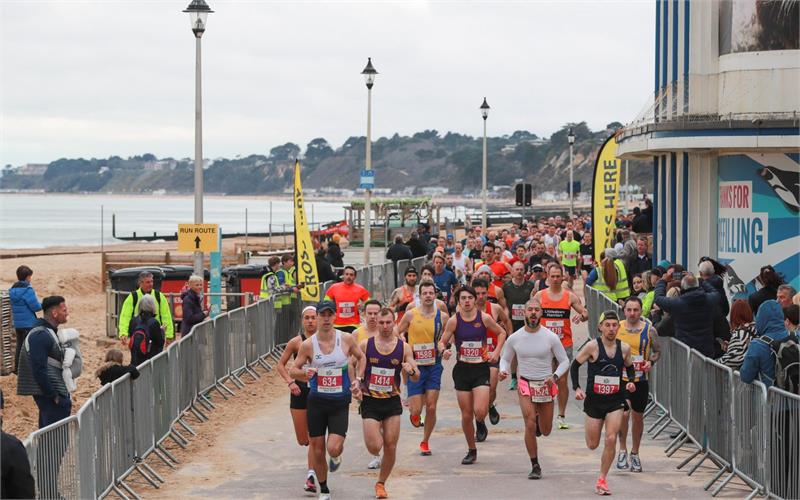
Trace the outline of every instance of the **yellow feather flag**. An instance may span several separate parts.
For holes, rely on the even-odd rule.
[[[296,266],[298,284],[302,284],[301,297],[303,301],[318,302],[320,298],[319,280],[314,251],[305,210],[300,173],[300,165],[297,159],[294,168],[294,214]]]
[[[607,248],[613,248],[615,243],[616,219],[620,185],[620,169],[621,161],[616,157],[618,145],[614,136],[610,136],[605,142],[598,153],[594,172],[592,196],[592,232],[595,262],[600,263],[600,253]]]

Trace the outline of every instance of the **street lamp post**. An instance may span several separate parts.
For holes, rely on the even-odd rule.
[[[201,80],[201,39],[206,27],[206,22],[208,14],[213,12],[204,0],[193,0],[183,12],[189,13],[192,31],[196,39],[195,103],[195,148],[194,183],[194,223],[200,225],[203,221],[203,167],[202,144],[202,103]],[[202,252],[194,252],[194,273],[202,277],[204,265]]]
[[[569,151],[569,190],[570,210],[569,215],[571,221],[574,215],[574,208],[573,185],[573,149],[575,140],[575,136],[572,128],[570,128],[568,133]]]
[[[368,63],[360,74],[364,75],[366,86],[368,90],[367,123],[366,145],[365,158],[365,170],[370,172],[372,168],[371,161],[371,91],[374,84],[375,78],[378,73],[373,66],[371,62],[371,58],[368,58]],[[369,266],[371,242],[371,198],[372,190],[368,188],[365,192],[364,223],[364,267]]]
[[[485,97],[481,106],[480,105],[481,114],[483,121],[483,145],[482,168],[482,227],[484,234],[488,234],[487,217],[487,162],[487,120],[490,108]]]

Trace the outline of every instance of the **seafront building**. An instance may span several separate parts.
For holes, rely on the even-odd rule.
[[[800,288],[800,165],[800,53],[798,27],[800,23],[800,2],[747,0],[656,0],[654,96],[618,137],[621,159],[646,158],[653,161],[655,226],[654,233],[654,261],[666,259],[695,268],[701,256],[713,256],[730,267],[726,284],[730,296],[745,295],[757,287],[753,281],[764,264],[771,264],[796,288]]]

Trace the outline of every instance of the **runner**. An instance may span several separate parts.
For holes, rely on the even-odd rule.
[[[499,304],[503,309],[507,309],[507,303],[502,288],[494,284],[494,279],[493,281],[494,274],[489,266],[484,265],[479,267],[472,279],[481,279],[487,281],[490,285],[488,292],[488,300],[493,303]]]
[[[317,333],[302,342],[290,374],[294,379],[305,379],[309,381],[309,394],[307,400],[307,417],[313,468],[317,476],[319,487],[319,498],[325,500],[331,499],[327,483],[328,468],[334,473],[340,466],[344,443],[348,426],[349,409],[351,394],[360,395],[359,383],[351,373],[350,355],[357,360],[357,373],[363,373],[364,369],[365,357],[358,345],[350,334],[335,329],[333,325],[337,305],[330,301],[323,301],[317,304],[318,324]],[[328,464],[325,459],[326,449],[330,459]]]
[[[511,267],[506,261],[502,260],[503,247],[499,247],[499,253],[496,246],[488,242],[484,247],[484,251],[483,255],[485,260],[484,265],[489,266],[495,278],[493,283],[497,288],[501,288],[504,283],[504,279],[505,275],[511,272]]]
[[[526,322],[525,306],[531,297],[534,285],[532,282],[525,279],[525,265],[524,260],[519,260],[512,265],[512,280],[503,285],[502,289],[507,303],[507,314],[510,316],[512,328],[510,331],[514,332],[525,326]],[[517,386],[517,360],[514,358],[511,365],[511,382],[508,390],[516,390]]]
[[[364,315],[367,321],[357,328],[353,334],[357,343],[360,344],[368,339],[376,336],[379,333],[378,320],[379,313],[383,307],[380,301],[373,299],[369,299],[364,306]],[[367,468],[372,470],[380,468],[381,458],[379,455],[375,455],[368,464]],[[355,361],[351,358],[351,363]]]
[[[647,319],[642,318],[642,301],[637,297],[631,296],[626,299],[624,307],[625,320],[620,325],[617,338],[630,346],[636,377],[634,381],[637,391],[625,394],[630,410],[624,412],[619,435],[620,450],[617,459],[616,468],[622,470],[630,468],[631,472],[642,472],[639,450],[644,427],[644,412],[648,402],[649,386],[647,375],[654,363],[659,359],[660,351],[657,331]],[[630,456],[630,465],[628,464],[627,439],[629,419],[632,419],[632,446]],[[628,381],[627,377],[623,375],[623,381]]]
[[[450,358],[449,342],[454,338],[458,359],[453,370],[453,378],[461,414],[461,424],[468,446],[468,452],[461,463],[465,465],[474,464],[477,460],[476,439],[479,443],[486,439],[488,432],[484,420],[488,411],[489,395],[489,365],[487,361],[497,363],[505,338],[505,332],[489,315],[483,314],[475,306],[477,295],[473,288],[466,286],[458,290],[457,297],[460,311],[447,321],[444,333],[438,347],[445,360]],[[487,351],[487,330],[493,330],[498,336],[498,346],[490,356]],[[477,436],[473,422],[474,418],[477,422]]]
[[[479,311],[489,315],[503,328],[507,335],[512,331],[512,324],[505,309],[498,305],[487,301],[489,283],[477,278],[472,284],[473,288],[477,294],[476,305]],[[490,387],[489,416],[492,425],[499,423],[500,415],[494,404],[496,397],[496,390],[498,381],[499,365],[499,361],[496,363],[490,363]],[[487,331],[487,351],[490,355],[498,345],[498,337],[491,331]]]
[[[324,298],[327,301],[334,301],[336,308],[336,314],[334,326],[337,329],[351,334],[360,324],[360,316],[359,312],[360,304],[369,300],[369,292],[362,286],[355,283],[357,270],[351,266],[345,266],[343,272],[343,281],[332,285],[328,290]]]
[[[359,345],[366,357],[365,371],[360,371],[363,397],[360,408],[362,418],[365,444],[370,454],[377,455],[383,450],[378,480],[375,486],[375,497],[379,499],[389,498],[384,486],[395,464],[397,442],[399,437],[402,408],[400,397],[401,369],[413,381],[418,381],[420,374],[415,364],[410,346],[394,335],[395,319],[391,308],[382,308],[379,313],[378,319],[379,331],[378,335],[363,341]]]
[[[556,334],[541,325],[542,310],[541,305],[536,299],[530,299],[525,305],[525,326],[514,332],[508,339],[500,363],[500,380],[508,377],[512,359],[517,359],[520,373],[519,390],[519,402],[525,424],[525,443],[532,467],[528,479],[540,479],[542,473],[538,458],[537,436],[541,435],[548,436],[552,430],[553,412],[553,393],[557,390],[555,382],[569,370],[569,362],[565,350]],[[551,369],[551,363],[554,358],[558,360],[558,365],[554,373]]]
[[[536,293],[535,297],[541,303],[543,310],[543,320],[544,326],[556,333],[559,337],[571,362],[573,355],[573,343],[570,320],[570,311],[575,310],[579,315],[574,316],[572,320],[575,324],[588,319],[588,313],[581,303],[577,295],[562,287],[563,273],[561,266],[557,263],[551,263],[548,267],[548,277],[549,287]],[[558,412],[557,423],[559,429],[570,429],[565,420],[565,413],[569,394],[566,375],[558,379]]]
[[[404,276],[405,283],[393,291],[389,303],[389,307],[393,309],[397,315],[398,324],[401,321],[408,305],[413,303],[416,292],[416,287],[418,276],[417,270],[412,265],[406,269]]]
[[[635,375],[630,346],[616,338],[619,327],[619,320],[615,311],[607,311],[601,316],[599,329],[601,334],[595,341],[590,341],[580,350],[570,368],[570,373],[576,400],[584,400],[585,424],[585,438],[588,449],[594,450],[599,446],[601,433],[605,426],[605,438],[601,461],[600,473],[594,491],[599,495],[611,495],[606,479],[607,475],[615,456],[617,436],[621,425],[623,413],[627,406],[625,402],[625,391],[632,393],[636,391],[634,382],[628,382],[623,389],[619,385],[624,366],[631,380]],[[579,366],[588,360],[587,383],[586,393],[579,385]]]
[[[571,229],[566,232],[566,239],[559,243],[559,251],[558,253],[560,261],[567,273],[567,286],[572,290],[573,281],[576,275],[576,271],[578,263],[578,256],[580,252],[580,243],[574,239],[574,233]]]
[[[422,266],[420,273],[420,282],[425,281],[429,281],[433,282],[433,278],[435,273],[433,266],[429,264],[426,264]],[[438,296],[442,293],[436,288],[437,297],[435,302],[437,308],[445,314],[449,314],[448,308],[444,301],[438,298]],[[420,305],[421,301],[419,293],[419,290],[417,290],[414,297],[414,302],[406,307],[406,312]]]
[[[423,281],[419,288],[421,303],[419,307],[409,311],[398,326],[398,333],[405,336],[411,348],[420,373],[418,381],[409,380],[407,384],[411,424],[417,427],[424,426],[423,439],[419,446],[421,455],[430,456],[429,440],[436,423],[436,410],[440,391],[443,368],[441,361],[441,351],[437,352],[436,348],[448,319],[448,315],[435,307],[435,287],[433,281]],[[421,417],[423,402],[425,406],[425,415],[424,422]]]
[[[290,411],[295,431],[297,441],[300,446],[309,446],[309,438],[307,419],[307,398],[309,390],[307,382],[291,378],[286,366],[290,358],[295,358],[303,342],[317,331],[317,312],[315,306],[307,306],[302,310],[301,317],[304,332],[291,339],[284,350],[277,366],[277,371],[287,384],[290,392]],[[306,492],[316,492],[316,476],[313,468],[311,448],[308,448],[308,473],[304,488]]]
[[[581,272],[581,275],[585,282],[588,276],[588,275],[594,268],[594,255],[591,231],[586,231],[583,235],[580,246],[580,263],[579,268]]]

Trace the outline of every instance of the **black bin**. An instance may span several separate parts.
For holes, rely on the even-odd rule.
[[[267,273],[267,266],[254,264],[239,265],[226,267],[222,271],[223,278],[226,283],[226,291],[230,293],[252,293],[255,301],[257,300],[260,293],[260,284],[262,276]],[[227,309],[232,310],[245,304],[240,296],[227,296]]]

